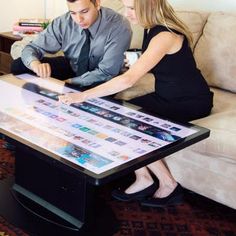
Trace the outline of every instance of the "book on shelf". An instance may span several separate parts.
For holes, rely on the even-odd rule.
[[[13,25],[12,30],[13,35],[17,35],[21,36],[28,35],[36,34],[42,31],[43,31],[43,27],[42,26],[38,27],[40,26],[21,26],[17,23]]]
[[[38,27],[42,27],[42,23],[38,23],[28,22],[19,22],[19,24],[18,22],[19,26],[29,26]]]
[[[51,21],[48,19],[32,18],[27,18],[29,19],[25,18],[27,19],[19,19],[18,23],[20,24],[18,25],[23,25],[27,26],[25,25],[29,26],[27,25],[32,26],[41,26],[46,23],[48,23]]]
[[[21,26],[18,24],[14,24],[13,27],[13,31],[22,31],[22,32],[26,31],[30,31],[39,32],[43,31],[43,27],[41,26]]]
[[[17,23],[14,24],[12,30],[14,35],[21,35],[25,34],[29,35],[30,34],[34,34],[38,33],[42,31],[46,28],[50,21],[49,19],[19,19]]]

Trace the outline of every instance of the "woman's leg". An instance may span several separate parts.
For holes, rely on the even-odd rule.
[[[155,193],[153,197],[156,198],[162,198],[166,197],[172,193],[177,186],[177,183],[165,165],[161,160],[159,160],[152,163],[147,166],[159,180],[159,187]]]
[[[141,191],[150,186],[154,183],[154,182],[146,166],[135,171],[136,180],[135,181],[132,185],[128,187],[125,191],[126,194],[130,194],[135,193]]]
[[[165,117],[174,121],[187,122],[197,119],[205,117],[209,115],[213,106],[213,95],[214,95],[211,91],[210,94],[206,94],[192,99],[188,99],[181,101],[172,101],[171,103],[163,100],[154,93],[152,93],[142,96],[129,100],[129,103],[140,106],[146,110],[154,113],[163,117]]]

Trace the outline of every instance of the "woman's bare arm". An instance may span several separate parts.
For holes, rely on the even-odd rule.
[[[59,101],[67,104],[76,103],[82,102],[88,99],[99,97],[107,96],[124,90],[131,87],[143,76],[147,73],[167,54],[173,51],[176,46],[177,39],[176,34],[169,32],[162,32],[156,36],[151,40],[147,49],[136,62],[132,65],[128,71],[123,74],[112,79],[111,80],[96,87],[85,91],[81,93],[70,93],[59,97]]]

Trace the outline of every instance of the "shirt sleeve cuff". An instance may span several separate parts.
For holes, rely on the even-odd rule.
[[[23,61],[25,66],[30,69],[31,69],[30,65],[32,61],[38,61],[38,58],[37,58],[33,56],[28,56],[27,59],[26,59]]]

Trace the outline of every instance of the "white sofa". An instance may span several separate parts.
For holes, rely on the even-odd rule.
[[[236,93],[236,19],[236,15],[219,12],[205,13],[207,12],[198,12],[182,11],[177,14],[188,26],[193,34],[194,40],[193,49],[195,58],[199,68],[203,74],[214,93],[214,107],[211,115],[205,118],[193,121],[193,123],[211,129],[211,134],[209,138],[170,156],[165,159],[168,166],[175,178],[186,188],[230,207],[236,209]],[[132,88],[119,94],[118,97],[126,100],[138,96],[154,91],[154,81],[152,77],[146,77],[138,83]],[[134,33],[131,47],[140,49],[142,40],[142,30],[138,27],[133,27]],[[118,0],[103,0],[103,5],[110,7],[122,13],[122,3]]]
[[[193,121],[193,123],[209,128],[211,132],[210,138],[200,142],[170,156],[165,159],[168,166],[175,178],[186,188],[230,207],[236,209],[236,93],[236,30],[236,15],[217,12],[208,13],[204,12],[198,12],[182,11],[177,14],[189,27],[193,34],[194,40],[193,49],[195,58],[199,67],[211,88],[214,93],[214,107],[211,115],[205,118]],[[152,76],[148,76],[141,80],[133,87],[125,91],[118,94],[117,97],[126,100],[154,91],[154,80]],[[141,48],[143,29],[134,25],[131,48]],[[118,0],[102,0],[102,5],[109,7],[119,12],[123,12],[122,3]],[[20,56],[24,43],[17,42],[13,45],[11,53],[14,59]]]
[[[193,15],[198,14],[203,19],[198,24],[200,35],[194,48],[194,55],[199,68],[214,92],[214,107],[211,115],[205,118],[192,122],[211,129],[211,135],[208,139],[190,147],[170,157],[166,160],[169,167],[176,178],[183,186],[191,190],[235,209],[236,209],[236,57],[236,30],[236,15],[219,12],[206,14],[194,13],[189,13],[189,18]],[[193,26],[188,23],[192,21],[186,21],[189,27]]]

